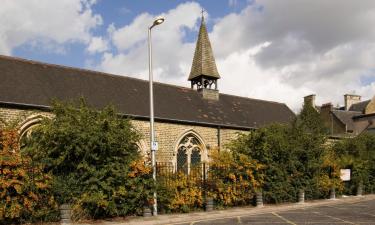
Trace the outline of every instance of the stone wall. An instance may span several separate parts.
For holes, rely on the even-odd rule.
[[[159,148],[156,154],[157,161],[168,162],[175,162],[175,158],[178,144],[182,137],[183,137],[188,133],[192,133],[196,135],[202,139],[204,146],[208,152],[208,155],[210,150],[218,149],[220,144],[221,149],[225,149],[225,145],[227,144],[237,136],[239,132],[245,132],[240,130],[230,129],[226,129],[211,127],[207,127],[195,125],[190,125],[171,123],[159,122],[155,122],[156,141],[158,142]],[[135,128],[141,132],[143,136],[143,141],[145,147],[147,148],[143,150],[149,152],[150,146],[150,126],[148,121],[133,120],[132,122]],[[217,137],[220,133],[220,139]]]
[[[202,141],[203,146],[209,155],[209,150],[218,149],[220,144],[220,149],[225,149],[226,144],[227,144],[237,136],[239,132],[245,132],[240,130],[223,128],[211,127],[195,125],[182,124],[162,122],[156,122],[155,125],[156,137],[156,141],[158,141],[159,149],[156,155],[157,161],[168,162],[175,162],[177,146],[184,135],[188,133],[192,133],[200,138]],[[8,108],[0,108],[0,117],[8,121],[17,121],[18,125],[27,124],[28,120],[42,116],[52,117],[51,113],[35,110],[27,110]],[[149,121],[143,120],[132,120],[132,123],[137,130],[140,131],[143,137],[139,145],[142,151],[147,154],[150,148],[150,132]]]
[[[47,112],[38,110],[20,109],[8,108],[4,107],[0,107],[0,118],[6,122],[9,123],[15,123],[20,125],[33,118],[39,116],[51,117],[53,115],[52,114]],[[0,127],[4,125],[5,124],[0,123]]]

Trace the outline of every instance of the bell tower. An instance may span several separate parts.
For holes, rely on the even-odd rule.
[[[202,18],[195,50],[194,56],[190,73],[188,80],[191,82],[191,86],[192,90],[196,85],[197,90],[202,93],[203,97],[212,100],[218,100],[219,95],[217,82],[220,77],[216,65],[215,60],[211,46],[202,10]]]

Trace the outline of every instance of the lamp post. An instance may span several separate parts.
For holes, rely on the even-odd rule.
[[[149,65],[149,82],[150,104],[150,138],[151,158],[152,162],[153,178],[156,183],[156,161],[155,152],[157,149],[157,145],[155,142],[154,118],[153,89],[153,81],[152,60],[152,52],[151,33],[151,29],[155,26],[159,25],[163,23],[165,19],[161,17],[155,19],[153,23],[148,29],[148,43]],[[157,197],[156,190],[153,195],[154,199],[153,204],[153,215],[156,216],[157,214]]]

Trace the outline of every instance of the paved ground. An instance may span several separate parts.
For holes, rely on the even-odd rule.
[[[309,202],[302,204],[267,205],[263,208],[247,207],[224,210],[218,210],[211,212],[197,212],[185,214],[178,214],[160,215],[156,217],[144,218],[140,217],[134,218],[130,218],[120,221],[97,221],[96,224],[115,225],[136,225],[140,224],[145,225],[159,224],[180,225],[221,225],[244,224],[264,225],[268,224],[273,225],[298,225],[303,224],[326,225],[332,224],[333,225],[355,224],[364,225],[375,225],[375,195],[367,195],[363,197],[349,197],[336,200],[321,200]]]
[[[370,201],[351,203],[345,203],[336,205],[312,207],[293,210],[282,212],[274,212],[249,216],[247,215],[237,216],[232,218],[216,219],[196,221],[185,223],[176,223],[180,225],[219,225],[246,224],[267,225],[265,224],[278,225],[296,225],[303,224],[326,225],[347,225],[352,224],[371,225],[375,225],[375,200],[370,200]]]

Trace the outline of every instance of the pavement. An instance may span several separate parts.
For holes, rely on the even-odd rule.
[[[267,205],[261,208],[253,207],[241,207],[222,210],[217,210],[210,212],[198,212],[182,214],[171,214],[159,215],[155,217],[132,217],[120,220],[102,221],[96,221],[95,224],[112,225],[157,225],[161,224],[166,225],[216,225],[249,224],[264,225],[268,224],[273,225],[298,225],[303,224],[326,225],[330,224],[337,225],[351,224],[370,225],[375,225],[375,195],[366,195],[358,197],[345,197],[334,200],[318,200],[306,202],[302,204],[295,203],[291,204]]]

